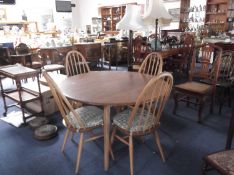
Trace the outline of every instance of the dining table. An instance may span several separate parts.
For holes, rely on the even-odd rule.
[[[73,76],[65,78],[64,80],[58,83],[58,85],[65,96],[69,99],[77,101],[85,104],[101,106],[104,108],[103,120],[104,120],[104,167],[105,171],[107,171],[109,167],[110,135],[110,108],[113,106],[117,106],[134,105],[136,101],[138,96],[145,86],[150,80],[153,77],[150,75],[142,74],[137,72],[117,71],[92,71],[87,73]]]

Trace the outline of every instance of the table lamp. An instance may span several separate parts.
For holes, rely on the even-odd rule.
[[[172,19],[171,15],[169,14],[165,8],[163,3],[162,0],[149,0],[149,6],[146,10],[146,12],[143,18],[145,24],[150,25],[156,24],[155,25],[155,52],[157,49],[157,39],[158,25],[161,26],[169,25]]]
[[[118,29],[129,30],[128,48],[128,59],[127,57],[128,63],[128,69],[131,70],[132,68],[132,59],[133,35],[133,31],[135,31],[146,30],[146,26],[145,26],[142,18],[140,14],[140,6],[131,4],[127,4],[129,5],[126,5],[126,9],[125,14],[121,20],[116,24],[116,28]]]

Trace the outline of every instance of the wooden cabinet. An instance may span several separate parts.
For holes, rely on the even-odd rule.
[[[104,32],[109,31],[116,31],[116,25],[121,19],[124,16],[125,12],[126,5],[121,5],[119,6],[106,6],[101,8],[102,25],[102,29]]]
[[[184,31],[187,27],[188,29],[189,19],[189,15],[190,1],[188,0],[181,0],[180,16],[180,19],[179,28]]]
[[[76,49],[80,52],[81,52],[85,59],[89,62],[95,66],[98,64],[100,58],[102,57],[101,52],[101,43],[76,43],[78,44],[74,44],[75,49]]]
[[[209,29],[213,32],[215,33],[222,32],[226,31],[227,27],[227,18],[228,4],[228,0],[207,0],[206,9],[205,21],[205,25],[209,26]]]

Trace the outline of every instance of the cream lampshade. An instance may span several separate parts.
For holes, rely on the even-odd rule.
[[[146,10],[146,12],[143,18],[145,24],[150,25],[155,25],[155,52],[157,48],[157,37],[158,25],[161,26],[169,25],[172,19],[171,15],[169,14],[165,8],[164,4],[163,4],[162,0],[149,0],[149,6]]]
[[[118,29],[129,30],[128,48],[128,69],[131,70],[132,68],[132,53],[133,31],[139,31],[146,30],[147,27],[145,25],[141,16],[140,15],[140,6],[136,5],[128,4],[127,6],[126,4],[126,9],[125,14],[121,20],[116,24],[116,28]]]

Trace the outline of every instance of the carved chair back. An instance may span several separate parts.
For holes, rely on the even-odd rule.
[[[196,47],[195,48],[193,52],[193,55],[191,64],[191,68],[189,74],[189,79],[191,82],[194,78],[207,79],[215,86],[218,77],[221,60],[222,50],[221,48],[213,44],[209,44],[203,44]]]

